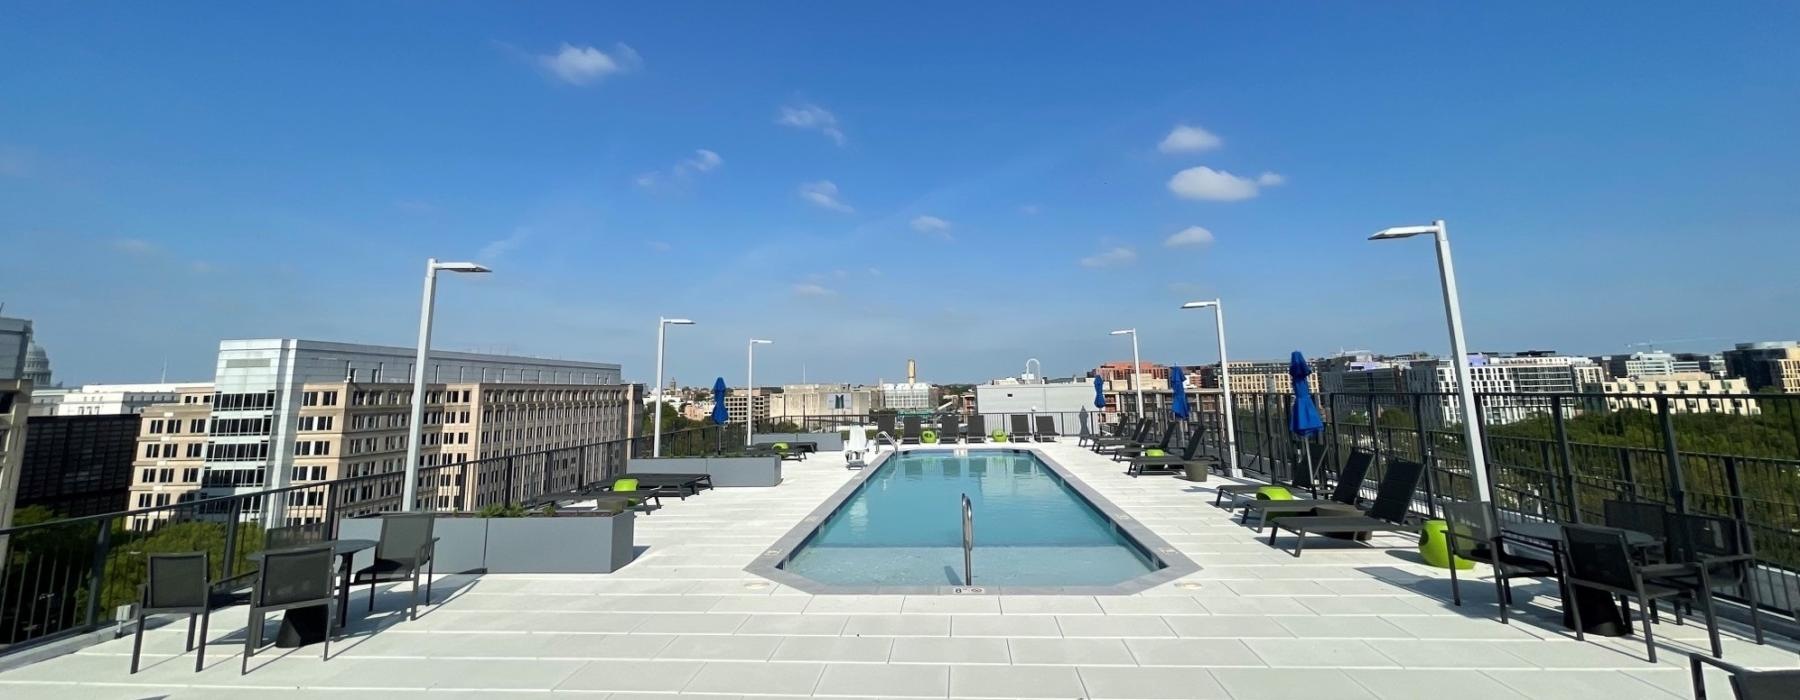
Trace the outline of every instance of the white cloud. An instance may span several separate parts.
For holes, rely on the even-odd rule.
[[[937,235],[949,239],[952,226],[950,222],[938,217],[927,215],[921,215],[911,220],[911,228],[920,233]]]
[[[799,188],[799,193],[802,198],[815,205],[826,209],[846,213],[854,213],[854,208],[843,202],[840,198],[838,186],[829,181],[820,181],[809,183],[804,183]]]
[[[599,81],[609,76],[633,71],[641,65],[641,59],[635,51],[623,43],[615,44],[611,53],[603,52],[591,46],[576,46],[564,43],[556,54],[539,56],[538,60],[547,71],[565,82],[576,85],[584,85]]]
[[[529,236],[529,232],[526,228],[516,229],[507,237],[489,242],[479,250],[476,262],[489,263],[518,248]]]
[[[1091,256],[1082,258],[1079,262],[1081,266],[1091,268],[1103,268],[1129,264],[1137,260],[1137,254],[1132,248],[1120,246]]]
[[[676,167],[678,171],[690,170],[696,172],[708,172],[717,168],[722,165],[724,159],[715,152],[707,149],[696,149],[694,157],[684,161]]]
[[[1168,237],[1163,243],[1168,247],[1192,247],[1210,245],[1214,240],[1214,236],[1209,230],[1199,226],[1190,226]]]
[[[659,178],[657,173],[651,172],[638,175],[633,180],[634,184],[642,188],[651,188],[658,184]]]
[[[1199,152],[1219,148],[1222,144],[1222,139],[1201,127],[1182,124],[1174,127],[1158,146],[1158,150],[1164,153],[1176,153]]]
[[[837,295],[836,291],[815,283],[797,283],[792,286],[793,293],[799,296],[810,297],[827,297]]]
[[[1266,172],[1254,180],[1237,176],[1225,171],[1212,169],[1204,166],[1197,166],[1177,172],[1168,182],[1168,189],[1181,198],[1215,201],[1236,201],[1256,197],[1262,187],[1282,184],[1284,178],[1278,174]]]
[[[775,123],[796,128],[819,131],[839,146],[845,145],[847,139],[834,114],[814,104],[802,102],[802,104],[783,106],[780,111]]]

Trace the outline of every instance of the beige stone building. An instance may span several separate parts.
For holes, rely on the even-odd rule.
[[[1671,413],[1722,413],[1734,415],[1756,415],[1762,412],[1756,400],[1741,396],[1750,393],[1747,381],[1741,378],[1719,378],[1705,372],[1696,372],[1609,379],[1599,385],[1608,410],[1635,409],[1651,411],[1659,411],[1657,399],[1647,394],[1668,395]]]
[[[290,487],[404,472],[412,391],[410,384],[342,382],[303,383],[291,424],[280,429],[293,433],[292,455],[270,456],[268,442],[232,442],[236,436],[260,436],[272,433],[267,417],[236,417],[242,413],[215,414],[212,393],[183,394],[178,403],[150,407],[145,412],[127,509],[152,508],[199,498],[201,491],[260,485],[236,482],[239,476],[257,477],[258,470],[203,469],[204,465],[236,461],[266,462],[282,456]],[[461,382],[428,385],[419,459],[430,483],[420,493],[440,510],[467,506],[458,497],[476,485],[499,484],[510,465],[515,478],[547,459],[574,460],[577,451],[547,455],[547,451],[610,443],[581,453],[578,458],[623,462],[634,421],[635,391],[632,385]],[[396,478],[366,478],[340,485],[334,495],[320,488],[303,488],[287,493],[288,522],[307,524],[323,518],[330,497],[338,515],[349,516],[398,509],[403,481]],[[160,513],[137,518],[135,528],[168,514]]]

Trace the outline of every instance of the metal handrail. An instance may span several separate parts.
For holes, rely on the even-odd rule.
[[[965,586],[973,586],[972,561],[972,552],[974,541],[973,511],[971,502],[965,492],[961,497],[963,533],[962,542],[964,558],[964,574]]]

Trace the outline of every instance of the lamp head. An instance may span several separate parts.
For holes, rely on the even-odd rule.
[[[693,320],[681,318],[663,318],[660,322],[666,325],[693,325],[696,323]]]
[[[766,344],[771,344],[774,342],[772,340],[758,339],[750,339],[749,343],[753,345]]]
[[[1380,240],[1404,238],[1421,235],[1438,233],[1442,230],[1435,224],[1431,225],[1394,227],[1381,230],[1370,236],[1368,240]]]
[[[1208,300],[1206,301],[1192,301],[1185,303],[1180,307],[1183,309],[1198,309],[1215,307],[1220,304],[1220,300]]]
[[[434,270],[462,273],[488,273],[492,271],[490,268],[474,262],[434,262],[433,265]]]
[[[1135,329],[1124,329],[1120,330],[1111,331],[1110,335],[1118,336],[1125,335],[1135,335]]]

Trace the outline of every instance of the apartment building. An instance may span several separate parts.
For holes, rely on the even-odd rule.
[[[91,384],[72,389],[61,390],[60,400],[55,403],[53,412],[46,414],[59,416],[141,414],[148,406],[172,403],[176,401],[183,387],[203,388],[210,393],[211,383],[189,382],[185,383],[114,384]]]
[[[1533,351],[1508,355],[1472,354],[1466,359],[1473,388],[1479,396],[1484,420],[1490,423],[1514,422],[1551,411],[1549,394],[1575,394],[1604,380],[1605,369],[1590,358],[1558,355],[1547,351]],[[1429,428],[1462,422],[1463,418],[1454,368],[1449,360],[1431,359],[1412,362],[1407,371],[1408,391],[1436,395],[1427,401],[1435,405],[1435,410],[1427,410],[1421,419]],[[1563,401],[1564,415],[1573,415],[1578,409],[1578,400]]]
[[[1246,361],[1232,361],[1230,365],[1229,379],[1233,393],[1293,393],[1293,383],[1288,362]],[[1199,367],[1202,387],[1217,389],[1222,388],[1220,366],[1215,363]],[[1315,380],[1308,385],[1315,394],[1322,390]]]
[[[155,457],[146,456],[152,445],[139,450],[139,461],[152,461],[155,481],[144,481],[146,465],[139,465],[130,500],[134,509],[147,493],[151,507],[161,501],[176,502],[188,491],[207,497],[289,486],[297,474],[334,473],[328,468],[341,458],[356,458],[358,472],[402,463],[413,373],[414,349],[294,339],[223,340],[220,345],[211,397],[198,408],[185,394],[177,404],[147,409],[143,436],[155,442]],[[437,401],[439,417],[454,408],[460,427],[465,410],[478,416],[487,392],[524,392],[529,386],[542,401],[560,401],[540,392],[585,388],[610,397],[635,393],[621,383],[618,364],[451,352],[434,352],[424,370],[430,391],[456,391],[459,402]],[[520,394],[506,393],[492,398],[501,422],[487,426],[494,440],[421,454],[421,462],[438,463],[445,451],[469,459],[516,453],[567,428],[545,422],[553,418],[549,406],[522,406]],[[188,473],[188,464],[153,464],[159,461],[190,460],[188,443],[192,418],[182,417],[182,433],[169,433],[168,418],[151,414],[187,410],[206,413],[197,474]],[[358,431],[355,445],[345,445],[344,430]],[[630,411],[621,408],[614,423],[628,423]],[[387,455],[392,444],[402,457]],[[378,412],[382,418],[358,417]]]
[[[1742,396],[1749,393],[1747,381],[1741,378],[1718,378],[1703,372],[1692,372],[1609,379],[1598,386],[1608,410],[1633,409],[1651,411],[1660,411],[1657,398],[1646,394],[1667,395],[1670,413],[1722,413],[1732,415],[1758,415],[1762,411],[1756,400]]]
[[[1724,351],[1723,359],[1730,376],[1744,378],[1751,392],[1756,392],[1770,389],[1786,393],[1800,393],[1800,342],[1792,341],[1739,343],[1733,349]]]
[[[727,393],[725,402],[728,414],[727,423],[732,424],[743,424],[746,413],[747,405],[751,403],[746,391],[742,389],[731,389]],[[770,404],[772,396],[761,390],[756,390],[754,397],[753,407],[749,409],[750,413],[757,425],[766,424],[769,420],[771,415]]]

